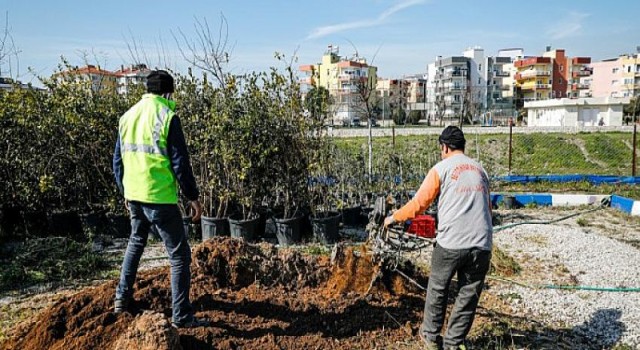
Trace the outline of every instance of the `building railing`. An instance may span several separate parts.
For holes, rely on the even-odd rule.
[[[591,72],[586,70],[582,70],[580,71],[573,71],[572,73],[573,77],[582,76],[590,76],[591,74]]]
[[[495,71],[494,74],[494,76],[501,77],[507,77],[511,74],[509,72],[501,71]]]
[[[539,76],[550,76],[551,72],[550,71],[542,70],[525,70],[527,71],[518,72],[519,76],[522,78],[534,77]]]

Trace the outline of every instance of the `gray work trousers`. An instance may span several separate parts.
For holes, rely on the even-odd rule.
[[[436,244],[432,255],[431,272],[428,284],[423,323],[420,330],[424,338],[440,344],[444,344],[445,348],[462,345],[472,325],[481,292],[484,284],[484,280],[490,265],[491,251],[483,250],[477,248],[453,250],[447,249]],[[443,326],[447,305],[450,283],[455,273],[457,273],[459,292],[449,319],[447,330],[444,339],[440,335]]]

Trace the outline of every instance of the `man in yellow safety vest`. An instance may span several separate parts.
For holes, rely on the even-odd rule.
[[[133,288],[140,259],[146,245],[150,229],[154,226],[163,241],[170,259],[171,271],[172,306],[172,324],[176,327],[196,327],[208,325],[206,321],[195,318],[189,296],[191,251],[182,222],[182,216],[178,206],[178,184],[194,212],[193,221],[198,221],[202,213],[201,205],[198,200],[199,194],[192,171],[185,140],[179,119],[175,114],[175,102],[171,99],[174,88],[174,78],[164,70],[157,70],[150,73],[147,78],[147,93],[120,118],[116,145],[113,160],[113,167],[117,185],[125,199],[125,204],[129,210],[132,229],[121,270],[120,280],[116,290],[115,305],[115,312],[120,313],[129,310],[133,297]]]

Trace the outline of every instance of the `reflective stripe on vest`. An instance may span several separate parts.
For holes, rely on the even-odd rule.
[[[174,115],[173,108],[169,101],[157,95],[151,94],[145,94],[142,99],[120,118],[119,129],[121,144],[121,150],[124,168],[124,175],[123,182],[126,199],[145,203],[172,204],[177,203],[177,182],[173,172],[167,149],[167,141],[169,126]]]
[[[128,143],[124,143],[121,139],[121,148],[122,152],[140,152],[152,154],[157,154],[162,155],[168,157],[168,153],[166,149],[161,147],[160,143],[162,132],[166,117],[171,110],[167,107],[163,106],[161,111],[156,118],[156,122],[153,129],[152,134],[153,145],[140,144]]]

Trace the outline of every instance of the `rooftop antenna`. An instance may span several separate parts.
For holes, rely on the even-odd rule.
[[[349,42],[354,49],[355,52],[354,57],[354,58],[358,58],[359,56],[357,48],[354,44],[354,43],[349,40],[350,39],[345,38],[345,40]]]

